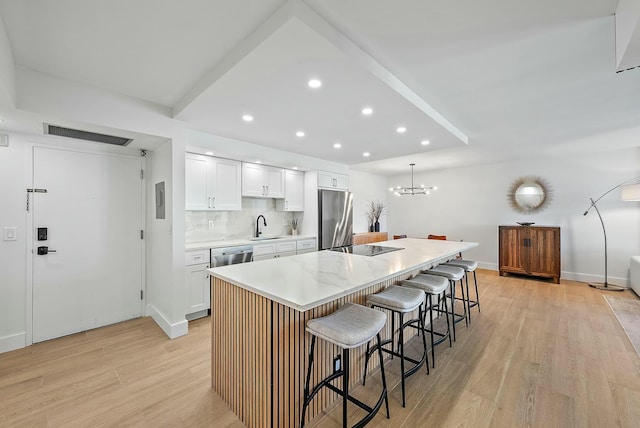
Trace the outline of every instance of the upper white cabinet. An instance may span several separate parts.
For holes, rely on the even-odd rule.
[[[337,190],[348,190],[349,184],[349,179],[348,175],[323,171],[318,171],[318,188],[327,188]]]
[[[285,176],[283,169],[258,164],[248,163],[242,163],[242,196],[255,197],[280,198],[284,198]]]
[[[221,211],[241,210],[241,163],[237,161],[189,153],[185,154],[185,210]]]
[[[280,199],[276,201],[276,206],[278,210],[294,212],[299,211],[304,211],[304,172],[293,170],[284,170],[285,178],[284,195],[284,199]]]

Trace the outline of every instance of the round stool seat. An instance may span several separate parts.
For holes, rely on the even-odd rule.
[[[435,295],[439,294],[445,291],[449,284],[448,280],[445,277],[427,274],[420,274],[410,279],[404,280],[401,281],[401,285],[416,288],[421,290],[424,292]]]
[[[464,268],[466,272],[471,272],[475,271],[478,266],[478,265],[477,261],[461,259],[454,259],[450,261],[445,264],[448,265]]]
[[[381,308],[404,313],[412,312],[420,306],[425,301],[425,295],[423,291],[413,288],[402,287],[394,285],[392,285],[377,294],[369,295],[367,298],[367,303],[369,306],[374,305]]]
[[[316,336],[343,348],[349,349],[358,347],[368,342],[375,337],[382,329],[386,322],[387,316],[383,312],[360,305],[352,303],[346,303],[337,310],[326,316],[307,321],[306,331]]]
[[[449,280],[454,281],[459,281],[464,277],[465,271],[463,268],[455,266],[445,265],[438,265],[429,270],[422,272],[425,273],[441,276]]]

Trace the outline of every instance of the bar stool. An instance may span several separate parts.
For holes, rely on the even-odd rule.
[[[418,360],[405,356],[404,349],[404,329],[412,322],[417,321],[424,331],[423,308],[423,304],[425,301],[425,293],[420,290],[406,287],[401,287],[396,285],[392,285],[377,294],[367,296],[367,304],[372,308],[379,308],[391,311],[392,330],[391,338],[384,341],[380,344],[381,350],[391,355],[400,357],[401,370],[402,406],[405,407],[405,379],[419,370],[426,360],[427,374],[429,373],[429,367],[427,353],[427,348],[425,334],[422,334],[423,346],[423,353],[421,359]],[[399,352],[395,352],[394,343],[395,326],[394,322],[396,313],[398,315],[400,324],[399,332],[398,347]],[[363,383],[365,386],[368,363],[371,355],[376,349],[370,349],[370,343],[367,343],[367,347]],[[414,312],[417,308],[419,312],[419,318],[404,322],[404,316],[405,314]],[[405,371],[405,360],[414,364],[412,367]],[[390,343],[391,349],[384,348]]]
[[[365,425],[376,415],[384,401],[386,405],[387,417],[389,419],[389,408],[385,373],[382,355],[380,333],[386,322],[387,316],[383,312],[352,303],[346,303],[334,312],[326,316],[309,320],[306,329],[312,336],[309,354],[309,361],[304,390],[304,400],[300,427],[304,426],[306,409],[318,392],[325,387],[343,396],[343,427],[347,427],[347,408],[348,400],[368,412],[354,427],[361,427]],[[377,344],[383,388],[380,396],[373,408],[369,406],[349,394],[349,378],[350,350],[368,342],[377,336]],[[343,360],[340,368],[322,380],[309,391],[311,374],[313,366],[316,336],[343,349]],[[331,381],[343,377],[343,386],[342,390],[330,383]]]
[[[440,296],[446,294],[446,290],[449,285],[449,281],[445,277],[426,274],[419,274],[412,278],[400,281],[402,286],[411,287],[421,290],[426,294],[426,306],[424,316],[426,319],[426,310],[429,310],[430,322],[430,326],[428,330],[422,322],[423,334],[429,331],[431,341],[432,367],[435,368],[435,345],[442,343],[448,336],[450,347],[452,346],[451,335],[451,331],[446,300],[446,295],[443,299],[444,303],[444,311],[439,308]],[[447,332],[442,332],[435,331],[433,323],[434,319],[433,314],[434,308],[439,315],[444,312],[447,322]],[[438,303],[434,304],[433,299],[434,296],[438,296]],[[417,329],[421,328],[413,323],[409,325]],[[434,336],[440,337],[436,342]]]
[[[455,324],[463,320],[464,319],[467,326],[468,326],[467,313],[467,308],[463,283],[462,283],[465,273],[464,269],[456,266],[438,265],[422,273],[426,273],[441,276],[449,280],[451,291],[451,312],[453,323],[453,340],[456,341],[456,333]],[[455,300],[461,300],[463,305],[464,314],[457,314],[455,311]],[[456,282],[460,281],[460,286],[462,297],[461,299],[455,297]]]
[[[467,293],[467,306],[469,310],[469,324],[471,321],[471,315],[470,308],[477,306],[480,313],[480,305],[477,282],[476,271],[478,265],[477,261],[462,259],[453,259],[448,262],[444,264],[448,265],[455,266],[463,268],[465,271],[465,278]],[[475,289],[476,300],[471,300],[470,297],[468,281],[468,276],[470,272],[473,272]]]

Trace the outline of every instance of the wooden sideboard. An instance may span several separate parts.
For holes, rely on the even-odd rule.
[[[353,245],[367,244],[384,241],[388,240],[388,232],[367,232],[365,233],[357,233],[353,235]]]
[[[499,226],[499,271],[501,276],[511,273],[549,278],[553,279],[557,285],[560,281],[561,264],[560,239],[560,228],[543,226]]]

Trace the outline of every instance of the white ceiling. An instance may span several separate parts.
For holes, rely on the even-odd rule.
[[[189,128],[351,165],[355,169],[391,175],[407,171],[409,162],[416,162],[416,169],[439,168],[527,155],[593,134],[640,126],[640,69],[616,74],[614,14],[617,0],[460,0],[452,3],[427,0],[326,0],[256,1],[184,0],[177,2],[150,0],[89,0],[0,0],[0,16],[4,23],[18,70],[23,68],[75,81],[165,106]],[[318,91],[307,88],[306,81],[315,76],[325,83]],[[359,113],[363,106],[372,106],[375,114],[365,118]],[[256,117],[251,124],[240,119],[246,112]],[[402,124],[409,130],[401,136],[394,131]],[[301,128],[307,134],[302,140],[293,134]],[[425,147],[419,143],[426,138],[432,143]],[[339,150],[332,148],[336,141],[343,145]]]

